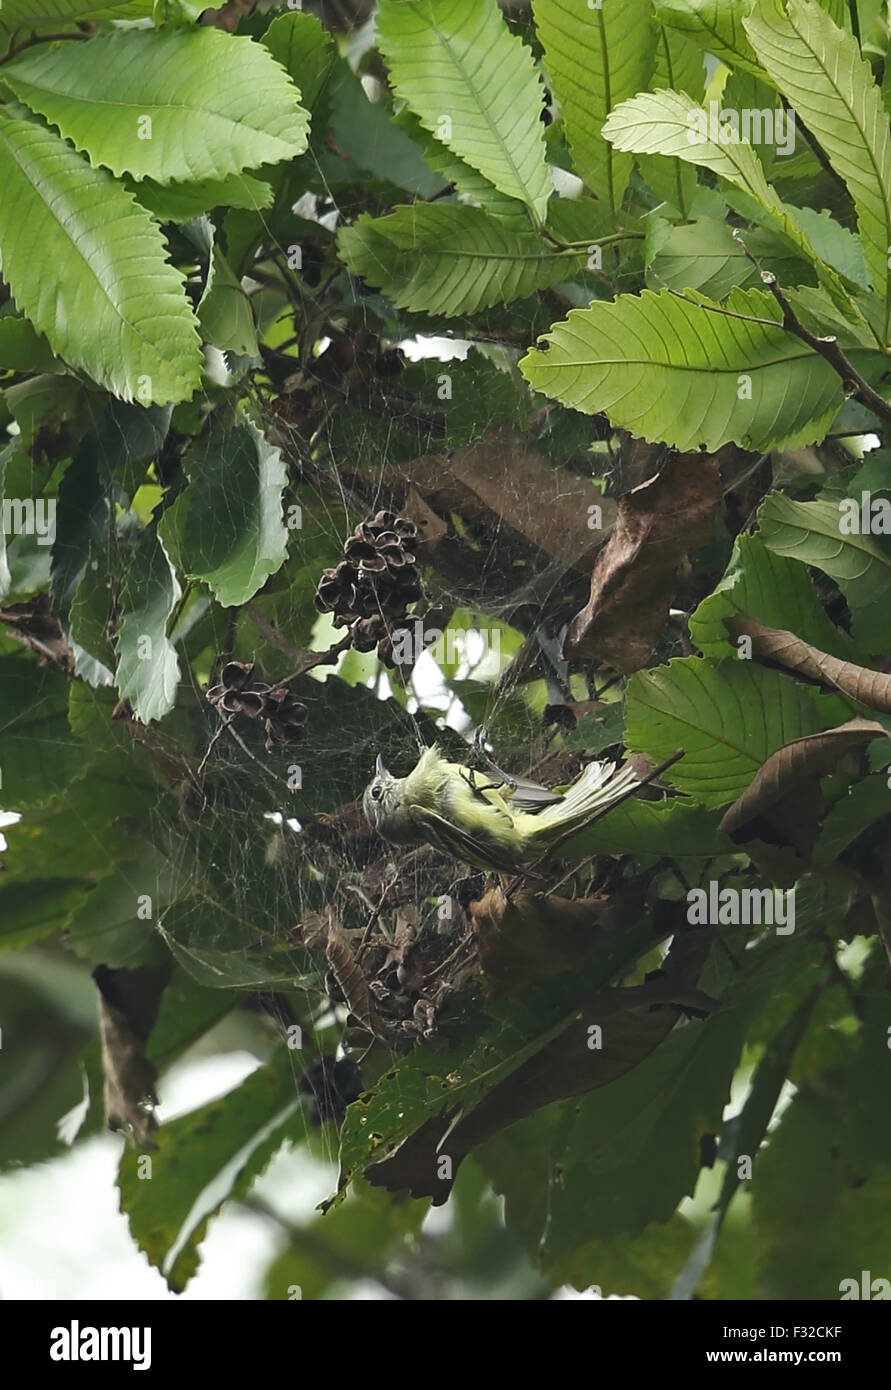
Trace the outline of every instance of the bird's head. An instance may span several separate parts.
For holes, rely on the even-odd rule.
[[[400,797],[399,792],[401,779],[394,778],[384,765],[380,753],[376,760],[374,777],[365,790],[363,797],[363,811],[370,825],[381,834],[385,834],[384,827],[398,815]]]

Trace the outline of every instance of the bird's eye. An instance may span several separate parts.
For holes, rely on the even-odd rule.
[[[376,801],[382,798],[383,790],[379,784],[373,784],[370,790],[371,798]]]

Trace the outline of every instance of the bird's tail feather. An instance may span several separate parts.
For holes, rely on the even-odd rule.
[[[567,790],[560,802],[539,812],[536,818],[538,828],[546,832],[551,827],[562,835],[576,826],[580,827],[596,812],[609,806],[638,784],[639,779],[630,764],[618,767],[612,763],[589,763],[581,775]]]

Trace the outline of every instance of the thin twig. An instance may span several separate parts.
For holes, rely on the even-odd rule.
[[[235,728],[228,724],[226,728],[229,734],[249,759],[259,767],[272,779],[287,790],[291,790],[286,780],[282,778],[270,768],[248,747]]]
[[[226,719],[221,721],[218,727],[212,736],[196,773],[196,779],[200,779],[202,775],[214,746],[223,733],[229,726],[235,718],[235,713],[230,713]]]
[[[854,396],[883,420],[891,423],[891,405],[869,385],[840,347],[834,335],[816,336],[801,323],[779,286],[776,275],[769,271],[760,271],[762,281],[778,303],[783,313],[782,327],[788,332],[797,337],[823,358],[842,379],[846,397]]]
[[[270,690],[278,690],[317,666],[327,664],[333,664],[339,655],[351,646],[352,638],[349,632],[325,652],[309,654],[310,658],[302,664],[291,674],[272,685]]]
[[[826,361],[842,380],[846,397],[855,397],[880,418],[891,424],[891,406],[879,393],[875,391],[858,371],[839,345],[835,335],[816,336],[803,325],[780,287],[776,275],[771,271],[762,269],[760,264],[745,245],[741,237],[734,234],[747,259],[758,271],[762,282],[780,307],[783,317],[779,326],[803,342]]]

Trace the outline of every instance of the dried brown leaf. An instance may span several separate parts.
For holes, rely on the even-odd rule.
[[[50,661],[59,666],[67,676],[72,676],[74,672],[74,655],[65,638],[58,621],[52,613],[50,596],[44,592],[29,600],[0,607],[0,621],[8,630],[10,636],[32,650],[44,661]]]
[[[426,504],[440,513],[454,512],[484,524],[505,524],[537,548],[568,566],[587,572],[616,515],[616,502],[605,498],[592,482],[554,466],[516,431],[505,429],[491,432],[470,445],[459,449],[445,459],[440,455],[425,456],[398,470],[410,481]],[[589,529],[590,506],[601,507],[601,530]]]
[[[733,637],[746,636],[751,638],[753,655],[766,663],[778,666],[837,690],[865,705],[884,713],[891,713],[891,676],[831,656],[788,631],[767,627],[744,614],[725,619],[725,625]]]
[[[721,832],[732,835],[755,818],[801,790],[801,783],[821,777],[833,769],[842,755],[850,749],[879,736],[887,736],[886,730],[877,721],[855,718],[833,729],[797,739],[778,749],[768,757],[747,789],[726,812],[719,826]]]
[[[154,1088],[158,1070],[146,1057],[144,1047],[155,1021],[161,997],[170,977],[170,967],[146,966],[114,969],[99,965],[92,973],[99,993],[98,1010],[104,1085],[105,1122],[110,1130],[124,1132],[138,1148],[153,1147],[151,1135],[157,1124],[153,1108],[159,1103]]]
[[[385,1041],[405,1041],[404,1034],[381,1017],[367,980],[357,960],[347,935],[341,925],[335,910],[329,906],[326,910],[328,921],[328,937],[326,949],[326,958],[336,981],[352,1014],[373,1036]]]
[[[568,656],[597,659],[627,674],[644,667],[668,615],[678,572],[689,550],[705,544],[711,536],[713,517],[723,495],[717,455],[679,454],[668,460],[657,477],[639,485],[620,499],[615,525],[593,568],[588,604],[572,619],[564,649]]]

